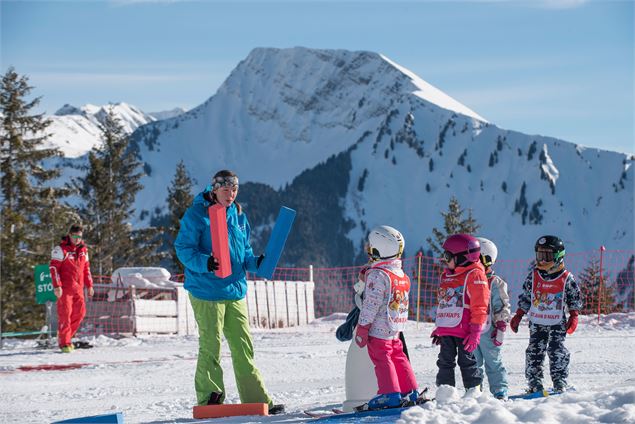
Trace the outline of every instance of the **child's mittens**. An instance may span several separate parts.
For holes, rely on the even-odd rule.
[[[525,313],[525,311],[521,309],[518,309],[515,314],[515,316],[511,319],[510,326],[511,330],[515,333],[517,333],[518,332],[518,328],[523,316]]]
[[[568,313],[570,313],[566,326],[567,334],[573,334],[577,327],[578,323],[578,311],[576,310],[572,310]]]
[[[482,325],[478,324],[470,324],[470,329],[468,335],[464,338],[463,343],[464,348],[466,352],[470,353],[474,351],[478,346],[480,342],[480,338],[482,327]]]
[[[497,321],[492,332],[491,337],[493,344],[498,347],[502,345],[503,344],[504,336],[505,332],[507,328],[507,323],[504,321]]]
[[[357,328],[355,339],[356,344],[361,348],[365,347],[368,343],[368,335],[370,327],[370,323],[366,325],[358,325]]]
[[[441,337],[438,333],[438,328],[435,328],[431,334],[432,342],[433,345],[440,345],[441,343]]]

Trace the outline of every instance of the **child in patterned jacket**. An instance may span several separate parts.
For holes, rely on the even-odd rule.
[[[408,303],[410,287],[410,280],[403,271],[401,257],[404,246],[404,239],[400,232],[390,226],[381,226],[373,228],[368,237],[367,252],[372,263],[364,275],[366,281],[363,301],[356,333],[355,341],[359,347],[368,346],[368,354],[374,365],[378,384],[378,394],[365,405],[357,409],[377,409],[395,407],[416,402],[418,397],[416,378],[409,361],[404,352],[399,334],[404,328],[408,318]]]
[[[525,280],[518,302],[518,308],[510,323],[511,330],[516,333],[523,316],[528,313],[530,335],[529,344],[526,351],[526,363],[525,374],[528,384],[528,393],[543,391],[543,364],[546,352],[549,356],[550,372],[554,390],[560,392],[567,389],[570,355],[564,344],[565,336],[574,332],[578,323],[578,312],[582,306],[580,288],[571,272],[566,270],[564,265],[565,249],[563,241],[556,236],[546,235],[539,238],[535,244],[536,264]],[[568,319],[564,309],[568,309]]]

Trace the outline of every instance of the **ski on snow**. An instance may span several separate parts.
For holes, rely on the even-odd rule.
[[[547,397],[559,395],[569,391],[575,391],[575,389],[571,388],[564,391],[557,391],[550,388],[545,390],[522,394],[510,396],[508,398],[509,400],[530,399],[545,398]]]

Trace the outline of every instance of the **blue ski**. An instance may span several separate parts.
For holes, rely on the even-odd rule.
[[[361,420],[371,422],[383,422],[379,417],[400,416],[402,412],[415,406],[406,406],[408,407],[393,408],[389,408],[377,410],[368,410],[356,412],[344,413],[335,413],[316,417],[315,421],[320,422],[341,423],[351,423],[358,422]]]
[[[564,393],[563,391],[556,391],[553,389],[546,389],[546,390],[523,394],[511,396],[508,397],[509,400],[528,399],[547,398],[545,397],[554,396]],[[573,391],[576,389],[570,388],[564,391]]]

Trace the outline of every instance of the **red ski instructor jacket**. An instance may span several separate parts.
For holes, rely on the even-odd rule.
[[[93,286],[93,281],[90,269],[89,259],[87,249],[83,243],[75,246],[71,243],[68,237],[65,237],[60,244],[52,250],[50,265],[50,269],[52,282],[54,288],[61,287],[63,291],[80,291],[85,287],[89,288]]]

